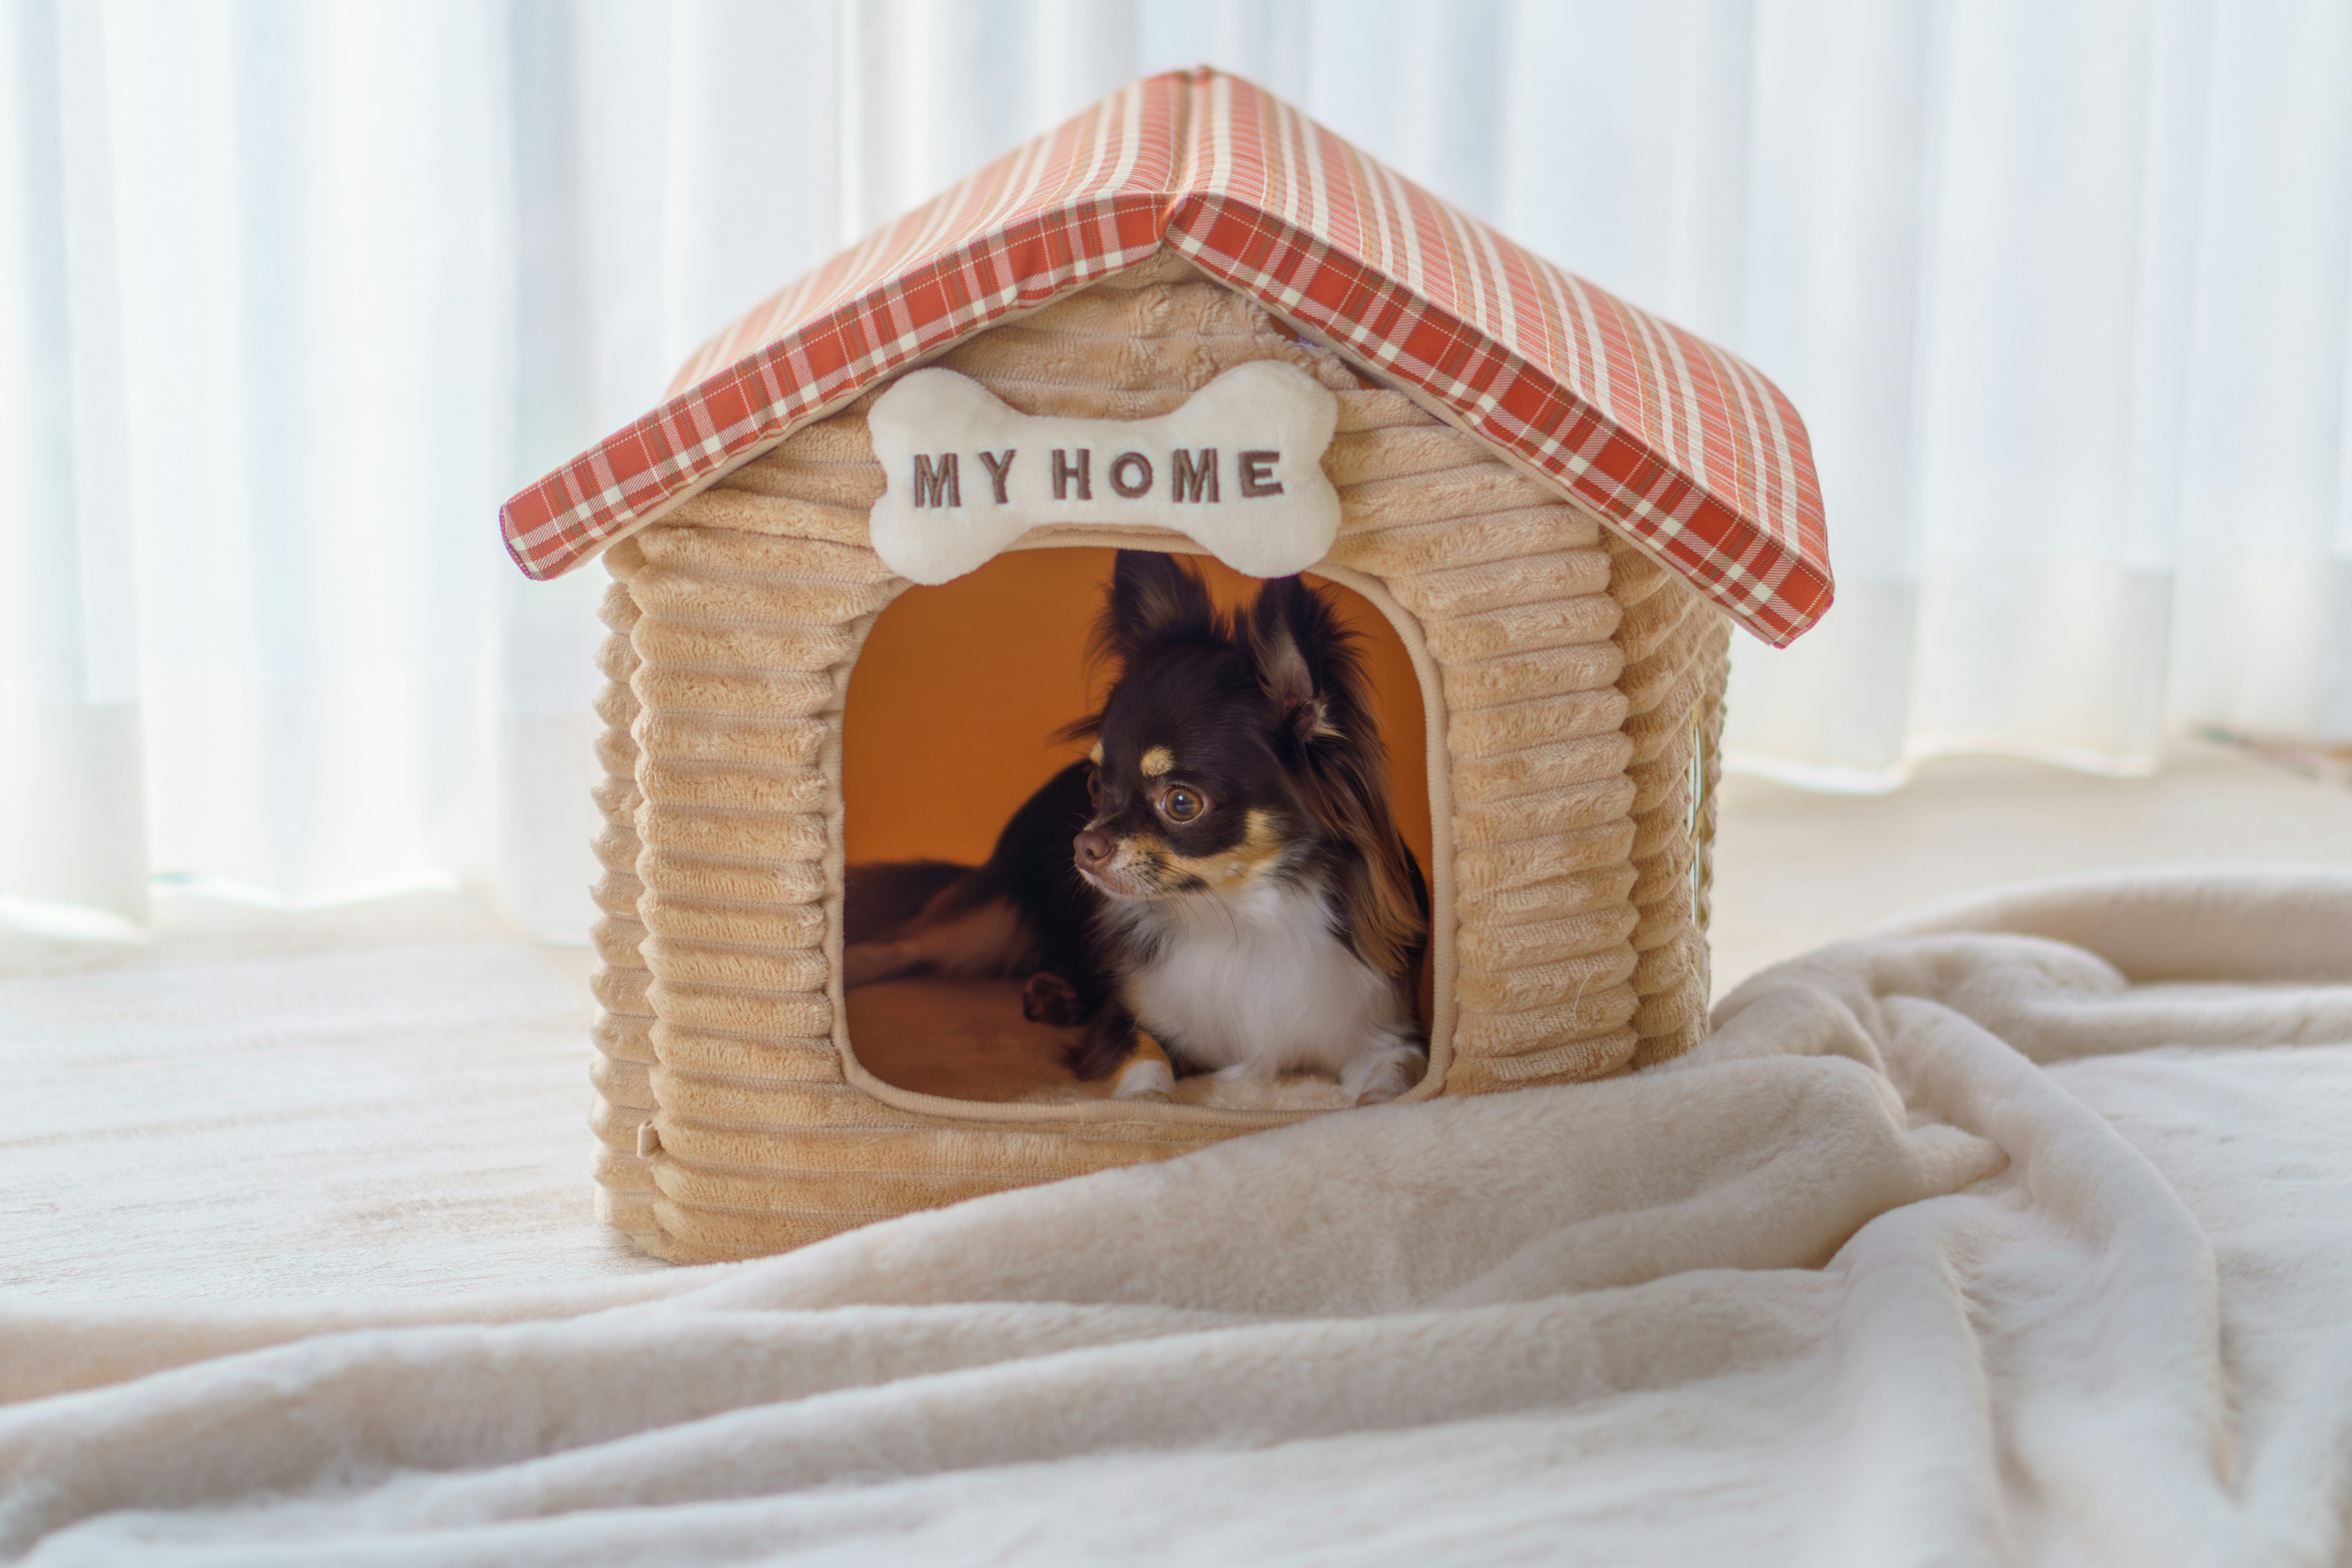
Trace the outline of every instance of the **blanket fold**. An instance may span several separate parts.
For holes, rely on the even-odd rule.
[[[2340,1563],[2352,1500],[2352,869],[2112,875],[2000,894],[1776,967],[1720,1003],[1711,1040],[1676,1063],[1600,1083],[1344,1113],[1185,1156],[908,1217],[765,1261],[506,1295],[247,1309],[0,1304],[0,1553],[37,1562],[432,1563],[1170,1560]]]

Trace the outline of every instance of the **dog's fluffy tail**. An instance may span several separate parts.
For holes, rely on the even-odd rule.
[[[854,865],[846,868],[844,907],[844,942],[847,945],[876,940],[911,921],[945,889],[977,868],[941,860],[915,861]]]

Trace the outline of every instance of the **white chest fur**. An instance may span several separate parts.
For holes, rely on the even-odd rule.
[[[1393,984],[1362,963],[1332,931],[1322,895],[1310,889],[1264,883],[1234,896],[1202,894],[1155,904],[1134,917],[1161,937],[1154,955],[1128,976],[1126,1001],[1142,1026],[1192,1066],[1239,1077],[1269,1076],[1286,1070],[1314,1070],[1334,1075],[1353,1094],[1385,1063],[1419,1055],[1411,1021],[1402,1016]]]

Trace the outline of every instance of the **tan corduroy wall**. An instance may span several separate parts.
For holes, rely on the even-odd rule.
[[[859,401],[741,468],[608,553],[603,807],[597,1089],[604,1214],[653,1252],[684,1261],[771,1252],[911,1208],[1180,1152],[1296,1116],[1090,1100],[1058,1106],[939,1101],[887,1089],[859,1069],[839,1024],[840,719],[848,674],[872,617],[905,586],[866,548],[866,511],[882,491]],[[1439,910],[1437,1050],[1423,1094],[1482,1092],[1596,1077],[1686,1050],[1704,1033],[1708,967],[1700,921],[1727,627],[1696,593],[1558,496],[1396,392],[1374,387],[1246,301],[1167,258],[962,343],[940,359],[1027,413],[1135,418],[1161,414],[1232,364],[1271,356],[1300,364],[1339,393],[1341,418],[1325,465],[1342,496],[1343,525],[1326,568],[1389,596],[1423,672],[1430,733],[1445,743],[1433,773]],[[1118,542],[1091,529],[1069,541]]]

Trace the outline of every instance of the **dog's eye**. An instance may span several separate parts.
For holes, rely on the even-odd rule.
[[[1188,823],[1199,817],[1208,805],[1205,798],[1191,789],[1181,786],[1173,786],[1161,793],[1157,802],[1158,808],[1171,823]]]
[[[1097,808],[1101,805],[1103,793],[1100,773],[1096,770],[1089,770],[1087,775],[1087,786],[1090,804]]]

